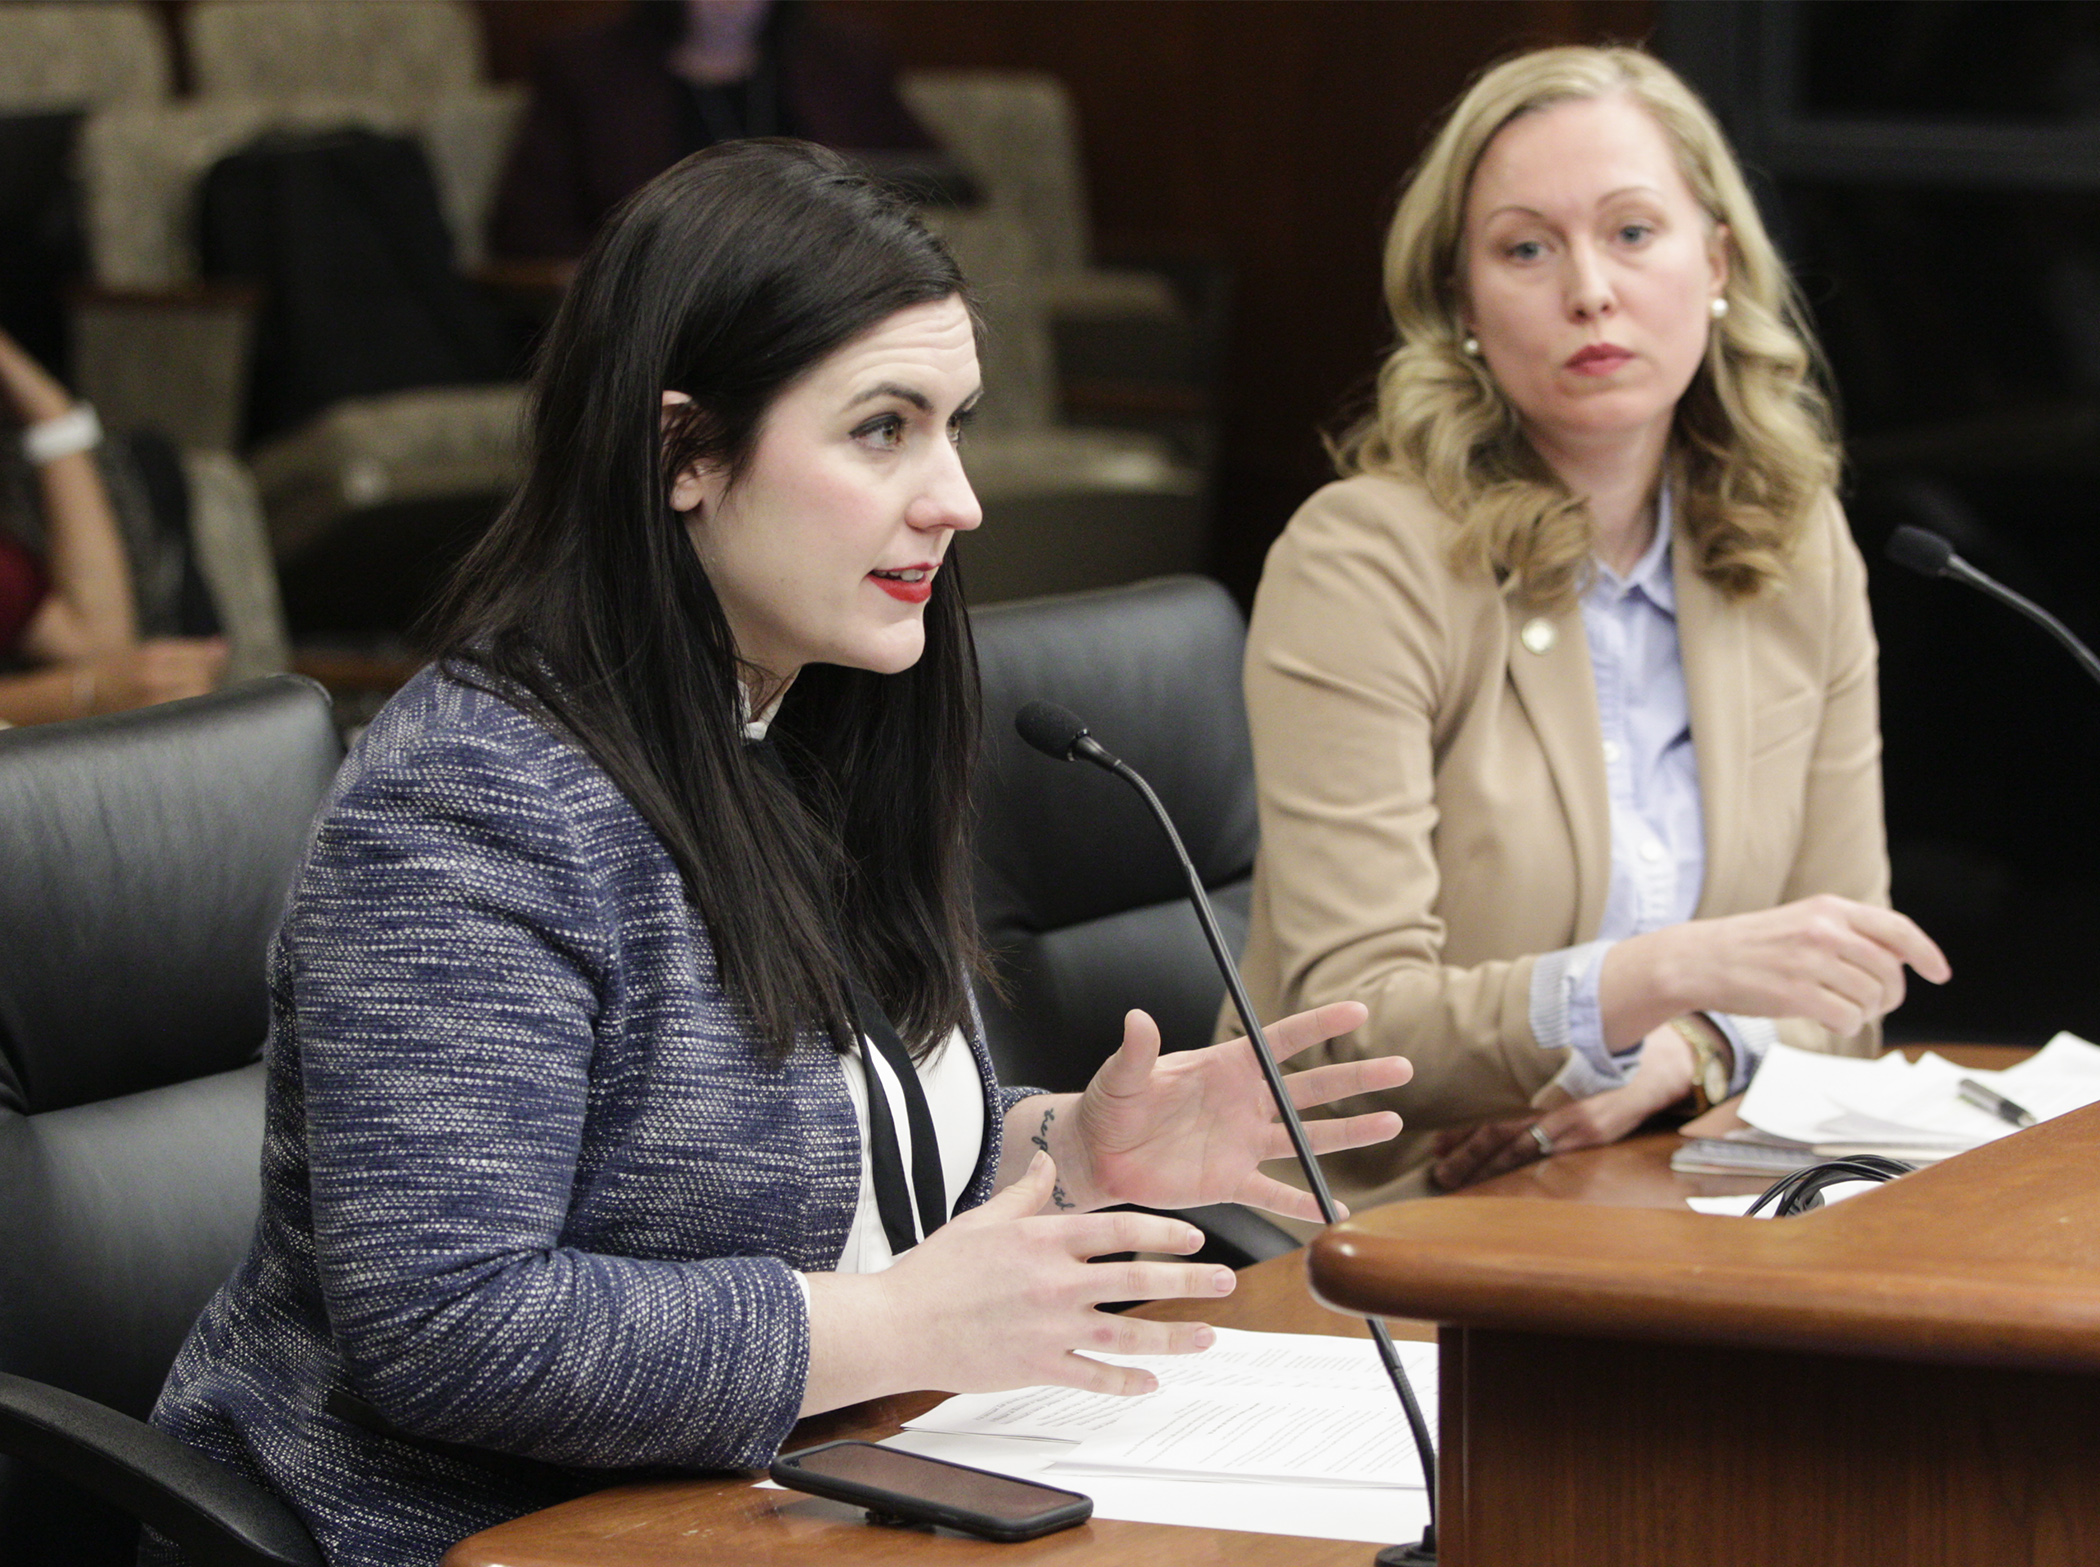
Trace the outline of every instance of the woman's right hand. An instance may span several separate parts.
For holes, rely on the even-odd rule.
[[[1236,1281],[1229,1267],[1136,1259],[1096,1265],[1088,1258],[1118,1252],[1187,1254],[1203,1245],[1202,1232],[1182,1220],[1135,1211],[1042,1216],[1057,1175],[1053,1160],[1039,1152],[1025,1174],[978,1207],[959,1215],[878,1275],[812,1275],[812,1346],[805,1414],[901,1390],[992,1391],[1046,1384],[1128,1396],[1151,1392],[1157,1379],[1142,1369],[1107,1364],[1076,1353],[1177,1354],[1198,1352],[1214,1341],[1214,1331],[1202,1323],[1153,1321],[1095,1310],[1104,1302],[1188,1297],[1216,1299],[1230,1294]]]
[[[1128,1354],[1181,1354],[1208,1348],[1215,1334],[1202,1323],[1153,1321],[1095,1310],[1103,1302],[1228,1295],[1236,1282],[1231,1269],[1218,1265],[1134,1260],[1096,1265],[1088,1258],[1122,1252],[1185,1254],[1201,1249],[1202,1231],[1179,1219],[1137,1211],[1043,1216],[1057,1175],[1053,1159],[1038,1152],[1024,1176],[977,1208],[956,1217],[879,1276],[891,1286],[899,1346],[911,1333],[925,1359],[923,1385],[950,1392],[989,1391],[1047,1383],[1121,1395],[1151,1392],[1157,1383],[1150,1373],[1084,1358],[1076,1350]]]
[[[1937,945],[1910,919],[1891,910],[1825,894],[1754,913],[1687,922],[1616,942],[1605,955],[1598,993],[1608,1044],[1621,1050],[1670,1018],[1697,1011],[1767,1018],[1806,1018],[1841,1036],[1851,1036],[1899,1005],[1905,994],[1904,965],[1936,984],[1951,978],[1951,968]]]
[[[230,650],[222,638],[190,639],[154,639],[95,659],[88,668],[93,680],[87,705],[92,712],[113,713],[208,693],[216,688],[224,672]]]

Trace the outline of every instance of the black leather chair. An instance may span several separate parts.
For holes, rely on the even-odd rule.
[[[975,795],[978,820],[977,913],[1005,994],[980,986],[989,1042],[1003,1080],[1059,1091],[1078,1090],[1120,1041],[1123,1013],[1141,1006],[1158,1021],[1168,1051],[1209,1044],[1225,989],[1184,892],[1178,863],[1144,804],[1126,785],[1095,768],[1054,761],[1029,748],[1013,730],[1014,713],[1032,699],[1060,703],[1148,779],[1174,818],[1234,949],[1244,945],[1258,829],[1253,766],[1241,686],[1244,622],[1227,592],[1206,578],[1169,577],[1118,588],[986,607],[972,616],[984,689],[985,744]],[[1281,1253],[1296,1242],[1253,1210],[1227,1205],[1188,1213],[1213,1236],[1213,1253],[1242,1263]]]
[[[247,1248],[258,1210],[266,1018],[265,951],[316,808],[342,756],[327,696],[311,681],[279,676],[208,697],[118,716],[0,734],[0,1223],[0,1558],[95,1567],[132,1561],[140,1518],[182,1544],[191,1563],[318,1567],[321,1558],[296,1517],[272,1496],[143,1423],[193,1318]]]

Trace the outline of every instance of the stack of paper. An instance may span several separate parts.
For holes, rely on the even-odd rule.
[[[1870,1152],[1915,1163],[1930,1163],[2012,1133],[2017,1127],[1960,1097],[1961,1081],[1972,1080],[2044,1120],[2100,1101],[2100,1047],[2061,1032],[2036,1055],[2002,1072],[1965,1068],[1929,1052],[1914,1063],[1893,1052],[1873,1060],[1839,1057],[1774,1046],[1761,1066],[1740,1108],[1747,1128],[1724,1139],[1694,1139],[1672,1159],[1673,1169],[1687,1172],[1783,1174],[1823,1159]]]
[[[1153,1372],[1160,1390],[1131,1399],[1049,1386],[952,1398],[914,1421],[890,1446],[1085,1492],[1094,1498],[1096,1517],[1391,1544],[1417,1538],[1428,1519],[1420,1463],[1392,1387],[1369,1340],[1219,1329],[1213,1348],[1194,1356],[1098,1356]],[[1402,1342],[1400,1356],[1433,1431],[1436,1422],[1437,1352],[1433,1343]]]

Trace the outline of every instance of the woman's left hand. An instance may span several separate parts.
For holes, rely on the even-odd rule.
[[[1077,1099],[1025,1100],[1013,1110],[1023,1146],[1041,1136],[1060,1160],[1062,1202],[1076,1208],[1121,1203],[1176,1208],[1235,1201],[1315,1223],[1322,1219],[1312,1195],[1260,1173],[1261,1162],[1291,1156],[1291,1145],[1251,1046],[1245,1039],[1161,1056],[1158,1027],[1144,1011],[1126,1015],[1124,1041]],[[1301,1109],[1402,1086],[1413,1074],[1405,1058],[1386,1056],[1314,1068],[1285,1077],[1293,1104]],[[1343,1001],[1280,1020],[1265,1031],[1279,1061],[1361,1026],[1369,1014],[1361,1004]],[[1380,1111],[1345,1118],[1309,1120],[1305,1129],[1314,1152],[1326,1153],[1391,1139],[1402,1125],[1396,1112]]]
[[[1436,1160],[1430,1173],[1435,1184],[1448,1190],[1484,1180],[1546,1157],[1547,1148],[1556,1153],[1617,1142],[1654,1115],[1685,1097],[1691,1087],[1694,1063],[1690,1046],[1676,1029],[1665,1024],[1644,1038],[1640,1062],[1628,1084],[1577,1101],[1556,1087],[1542,1097],[1542,1112],[1441,1133],[1434,1141]],[[1543,1148],[1534,1128],[1546,1138]]]

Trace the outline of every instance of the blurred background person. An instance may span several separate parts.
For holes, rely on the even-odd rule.
[[[1412,1194],[1466,1183],[1566,1149],[1615,1140],[1672,1104],[1697,1109],[1741,1089],[1773,1041],[1853,1055],[1876,1052],[1879,1018],[1902,1001],[1904,964],[1939,982],[1947,961],[1917,926],[1888,908],[1873,640],[1862,561],[1831,489],[1839,470],[1832,425],[1792,286],[1718,127],[1688,87],[1646,53],[1568,47],[1521,56],[1489,71],[1458,103],[1413,177],[1390,229],[1384,273],[1399,344],[1381,369],[1376,409],[1337,446],[1343,476],[1301,507],[1269,557],[1252,620],[1245,675],[1262,810],[1246,976],[1257,1005],[1272,1016],[1346,996],[1370,1005],[1368,1025],[1313,1055],[1343,1061],[1405,1050],[1418,1067],[1413,1087],[1382,1099],[1408,1117],[1403,1142],[1334,1158],[1337,1192],[1359,1206]]]
[[[209,692],[217,683],[226,665],[228,646],[221,637],[140,639],[131,574],[118,521],[93,456],[102,434],[91,406],[78,402],[6,333],[0,332],[0,401],[21,427],[22,450],[35,471],[43,548],[40,553],[0,530],[0,722],[15,726],[120,711]]]
[[[611,25],[555,39],[542,47],[532,81],[532,97],[500,189],[490,232],[494,254],[519,259],[579,256],[609,211],[634,190],[694,150],[745,137],[791,136],[854,152],[931,153],[937,145],[897,96],[894,68],[875,41],[849,24],[807,11],[794,0],[641,0]]]

